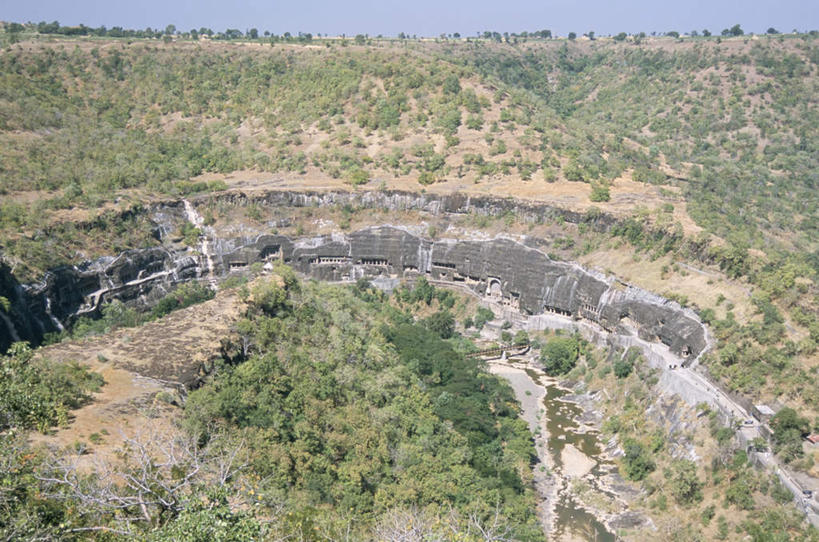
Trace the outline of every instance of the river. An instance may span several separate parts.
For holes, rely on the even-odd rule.
[[[535,483],[543,501],[539,509],[539,516],[551,540],[567,542],[581,540],[586,541],[613,542],[618,539],[602,522],[577,502],[571,491],[571,485],[580,479],[602,494],[609,495],[608,491],[601,487],[600,478],[615,466],[604,457],[596,432],[580,425],[576,420],[582,416],[582,406],[564,399],[571,392],[558,386],[557,382],[539,370],[515,360],[504,362],[490,362],[489,367],[491,372],[506,379],[513,389],[522,409],[521,416],[528,424],[534,435],[539,461],[535,467]]]

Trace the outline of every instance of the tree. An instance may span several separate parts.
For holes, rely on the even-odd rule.
[[[355,37],[355,43],[358,45],[364,45],[366,41],[366,39],[365,35],[361,34],[357,34]]]
[[[176,33],[176,28],[174,24],[168,24],[165,29],[165,34],[168,35],[175,35]]]
[[[791,461],[803,455],[802,447],[801,443],[804,436],[808,434],[810,430],[810,424],[808,420],[802,417],[791,407],[784,407],[774,416],[770,419],[770,425],[773,430],[774,450],[786,461]]]
[[[680,37],[680,33],[677,31],[670,31],[666,33],[667,36],[675,38],[679,38]]]
[[[613,38],[615,42],[621,42],[625,40],[627,36],[626,32],[621,32],[616,35]]]
[[[274,278],[260,283],[254,286],[251,292],[251,304],[267,314],[275,314],[279,309],[283,307],[287,299],[287,293],[283,287]]]
[[[627,359],[622,359],[615,362],[613,367],[613,371],[615,375],[619,378],[624,378],[628,377],[631,373],[633,369],[633,364]]]
[[[479,307],[473,320],[474,325],[476,329],[481,330],[485,323],[495,319],[495,315],[492,310],[485,307]]]
[[[736,24],[730,28],[730,35],[735,36],[739,36],[744,35],[744,31],[741,28],[740,24]]]
[[[424,321],[425,326],[431,331],[437,334],[443,339],[449,339],[454,335],[455,325],[455,320],[453,315],[447,310],[443,310],[435,313],[426,319]]]
[[[95,476],[92,481],[76,462],[67,457],[54,459],[37,478],[45,485],[47,495],[56,498],[72,498],[85,510],[96,511],[109,518],[114,518],[119,528],[113,532],[134,535],[137,524],[153,525],[173,519],[188,508],[190,496],[194,491],[204,489],[215,491],[226,489],[232,478],[247,467],[245,443],[225,433],[212,433],[206,445],[202,446],[196,439],[179,433],[162,432],[152,427],[141,427],[135,437],[126,436],[117,461],[99,461],[95,466]]]
[[[12,22],[6,24],[5,28],[5,32],[9,34],[18,34],[24,31],[24,27],[21,23]]]
[[[576,34],[575,32],[569,32],[568,37],[569,40],[575,40],[577,35]]]
[[[443,93],[457,95],[461,90],[460,82],[456,74],[451,74],[446,77],[443,83]],[[458,111],[458,124],[460,124],[460,114]]]
[[[613,372],[619,378],[624,378],[630,375],[636,363],[641,359],[642,355],[638,349],[632,346],[621,359],[614,363]]]
[[[58,21],[54,21],[51,23],[47,23],[43,21],[43,22],[38,23],[37,27],[37,31],[42,34],[51,34],[58,33],[60,29],[60,25]]]
[[[258,30],[255,28],[251,28],[248,32],[248,37],[251,39],[258,39]]]
[[[703,29],[702,34],[702,35],[706,37],[710,37],[711,36],[711,32],[707,29]]]
[[[766,32],[766,33],[770,35],[779,34],[780,32],[776,29],[773,27],[769,27]]]
[[[674,462],[672,466],[671,491],[678,503],[687,506],[698,502],[702,500],[702,484],[697,475],[695,463],[689,460],[682,459]]]
[[[91,392],[98,391],[103,382],[101,377],[76,363],[55,363],[45,359],[34,359],[32,351],[26,342],[14,342],[5,356],[0,355],[0,432],[11,428],[30,429],[35,428],[43,432],[52,426],[66,423],[69,410],[80,407],[91,399]]]
[[[624,441],[624,448],[623,465],[627,478],[633,481],[640,481],[646,478],[655,468],[655,464],[648,455],[647,451],[643,445],[633,439],[629,438]]]
[[[171,542],[181,540],[244,541],[262,540],[266,538],[265,533],[266,527],[249,512],[232,510],[228,500],[228,492],[220,491],[206,497],[205,502],[197,500],[181,512],[175,520],[152,532],[147,540],[151,542]]]
[[[541,354],[541,358],[544,362],[544,371],[551,376],[566,374],[574,368],[578,359],[579,349],[579,345],[576,337],[554,337],[545,345]]]

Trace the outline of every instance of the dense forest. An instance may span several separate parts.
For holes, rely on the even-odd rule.
[[[284,267],[278,276],[245,289],[249,309],[240,324],[248,353],[240,359],[223,359],[206,382],[186,399],[182,419],[172,432],[126,441],[126,455],[88,473],[73,465],[71,456],[84,453],[80,447],[55,460],[28,448],[18,431],[65,423],[68,410],[83,404],[101,383],[96,375],[78,366],[55,365],[43,360],[30,365],[31,351],[18,345],[4,359],[2,380],[4,488],[0,525],[4,536],[82,539],[95,532],[105,539],[118,535],[176,541],[181,534],[227,540],[273,539],[324,540],[382,539],[406,534],[483,541],[489,532],[519,540],[542,540],[543,533],[536,519],[531,466],[535,457],[532,439],[507,384],[486,372],[480,361],[466,358],[441,336],[440,317],[416,320],[409,310],[401,310],[365,283],[352,288],[300,282]]]

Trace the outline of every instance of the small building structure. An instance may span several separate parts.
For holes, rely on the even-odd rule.
[[[759,404],[753,406],[752,414],[757,420],[763,423],[767,423],[775,414],[775,412],[770,406],[763,404]]]

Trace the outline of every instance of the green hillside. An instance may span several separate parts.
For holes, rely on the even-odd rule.
[[[34,453],[14,435],[16,430],[66,423],[67,410],[81,405],[101,378],[82,369],[40,362],[40,375],[6,371],[0,385],[0,408],[11,414],[0,437],[6,491],[0,498],[0,533],[82,540],[92,531],[155,540],[177,540],[209,534],[221,540],[339,539],[374,540],[415,532],[444,539],[477,540],[481,529],[507,534],[517,540],[543,540],[531,480],[535,450],[526,423],[519,418],[513,392],[505,382],[489,374],[481,360],[465,358],[431,326],[392,306],[384,294],[366,285],[349,288],[296,281],[291,270],[282,269],[283,277],[268,279],[248,289],[249,310],[238,326],[248,352],[247,359],[223,358],[202,386],[188,395],[180,428],[170,434],[155,434],[125,443],[128,451],[105,469],[97,465],[89,473]],[[25,366],[31,352],[19,348],[0,360],[6,368]],[[59,402],[63,419],[48,419],[48,399]],[[142,455],[148,449],[162,454],[163,460]],[[106,439],[97,432],[91,446]],[[70,453],[83,454],[81,445]]]
[[[136,35],[71,37],[40,33],[31,25],[18,35],[0,34],[0,259],[20,282],[35,281],[49,268],[158,243],[144,209],[158,200],[250,189],[399,190],[518,198],[578,212],[579,224],[545,218],[534,224],[515,217],[434,217],[347,208],[301,209],[287,215],[288,235],[308,235],[325,223],[344,229],[381,222],[423,224],[430,238],[452,225],[456,232],[506,233],[543,239],[548,254],[611,273],[695,309],[716,339],[716,348],[701,359],[713,379],[749,401],[793,407],[792,427],[775,438],[773,452],[794,471],[819,476],[818,452],[802,449],[802,435],[819,429],[819,36],[811,34],[723,37],[627,37],[591,39],[409,39],[197,39]],[[418,521],[434,536],[470,535],[495,517],[513,539],[540,539],[531,484],[532,445],[509,390],[422,323],[397,310],[375,290],[289,283],[287,290],[271,284],[249,294],[252,308],[240,327],[248,360],[226,360],[185,402],[185,435],[206,455],[240,443],[247,470],[210,492],[213,472],[185,490],[186,506],[162,504],[146,512],[129,505],[110,523],[103,508],[75,518],[71,507],[83,502],[76,494],[40,493],[28,487],[36,470],[23,443],[0,433],[3,454],[17,461],[8,483],[19,499],[0,512],[3,525],[53,518],[30,531],[50,535],[66,517],[80,530],[93,525],[173,541],[186,529],[228,521],[244,536],[380,539],[389,525]],[[79,368],[41,382],[33,372],[21,386],[37,387],[35,417],[45,427],[86,401],[95,384]],[[768,483],[755,486],[744,460],[731,459],[730,438],[715,422],[703,438],[717,443],[722,467],[734,460],[732,474],[715,474],[705,487],[747,487],[766,495]],[[280,217],[275,209],[227,208],[215,200],[201,205],[209,224],[259,227]],[[622,419],[644,417],[649,399],[627,400]],[[40,384],[51,381],[67,399],[50,399]],[[790,517],[760,529],[759,541],[777,526],[798,522]],[[628,431],[617,426],[611,433],[641,438],[635,421]],[[595,225],[604,214],[613,226],[603,231]],[[187,223],[181,234],[195,238],[199,231]],[[741,488],[725,504],[740,507]],[[10,357],[3,362],[12,368],[28,361]],[[27,419],[23,403],[10,419]],[[38,509],[30,518],[23,502]]]
[[[90,39],[36,39],[8,45],[0,55],[0,245],[20,276],[34,278],[50,266],[153,243],[148,223],[137,214],[115,214],[156,197],[228,188],[220,174],[247,171],[275,173],[309,188],[313,184],[421,189],[488,189],[493,193],[548,200],[555,190],[625,219],[615,233],[640,250],[718,266],[728,275],[753,282],[758,304],[786,312],[793,332],[784,333],[781,318],[768,310],[763,321],[781,326],[759,334],[726,322],[720,335],[743,348],[739,365],[715,366],[715,373],[741,378],[732,384],[746,391],[758,390],[767,376],[799,369],[786,380],[802,382],[801,368],[819,368],[816,278],[819,262],[817,102],[819,46],[814,35],[799,36],[585,41],[455,42],[377,41],[368,46],[330,40],[308,44]]]

